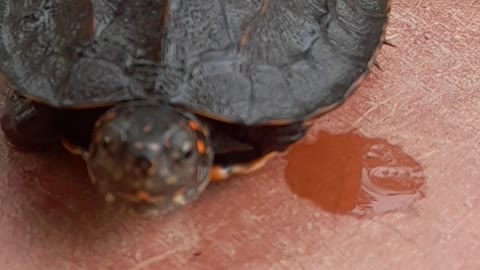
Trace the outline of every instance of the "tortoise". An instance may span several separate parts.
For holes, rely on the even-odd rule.
[[[6,139],[18,148],[44,150],[60,142],[70,151],[83,157],[91,180],[108,202],[122,202],[132,208],[167,213],[197,199],[211,181],[219,181],[258,170],[277,153],[286,151],[291,144],[303,138],[311,125],[311,120],[339,106],[351,95],[371,69],[378,51],[386,42],[384,37],[390,5],[388,0],[274,0],[252,1],[224,0],[143,0],[3,0],[0,4],[0,69],[8,79],[10,92],[1,122]]]

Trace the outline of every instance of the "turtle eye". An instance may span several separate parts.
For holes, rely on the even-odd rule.
[[[186,143],[184,143],[180,149],[180,151],[184,160],[188,159],[192,156],[193,152],[192,144],[188,142]]]
[[[110,148],[112,144],[112,140],[111,137],[107,136],[104,136],[102,139],[101,143],[101,147],[104,149],[108,149]]]
[[[171,145],[166,147],[171,149],[171,156],[174,163],[181,163],[186,161],[190,159],[194,156],[195,149],[194,148],[196,139],[193,133],[188,129],[181,126],[177,126],[173,128],[173,129],[171,134],[168,139],[168,144]]]
[[[153,166],[153,161],[145,157],[138,157],[137,159],[136,157],[135,163],[138,167],[145,171],[146,171],[150,170]]]
[[[193,155],[193,149],[192,145],[189,141],[185,141],[184,143],[180,145],[175,149],[174,149],[172,153],[172,157],[175,163],[181,163],[186,161],[192,157]]]
[[[102,143],[102,148],[108,148],[110,141],[109,137],[104,137],[102,140],[101,145]]]

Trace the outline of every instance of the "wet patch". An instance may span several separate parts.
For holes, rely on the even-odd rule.
[[[417,200],[424,197],[425,179],[422,166],[410,156],[404,153],[400,147],[389,144],[386,140],[366,138],[353,133],[339,134],[335,135],[324,132],[320,132],[313,143],[307,142],[301,142],[293,145],[287,155],[286,180],[290,189],[300,197],[307,199],[326,211],[338,214],[349,214],[359,216],[378,215],[408,207]]]

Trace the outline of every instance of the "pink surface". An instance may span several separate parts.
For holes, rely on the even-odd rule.
[[[0,269],[53,269],[256,269],[334,269],[338,270],[363,269],[480,269],[479,195],[480,165],[480,71],[480,3],[476,1],[405,0],[394,1],[387,36],[398,48],[384,47],[378,61],[384,71],[375,70],[345,105],[319,119],[310,134],[314,136],[319,130],[342,133],[355,128],[365,136],[385,139],[401,148],[422,165],[426,179],[426,197],[405,210],[366,219],[331,214],[291,192],[284,178],[286,161],[281,155],[259,172],[247,177],[237,178],[220,186],[211,186],[198,202],[165,219],[140,220],[119,215],[105,208],[89,183],[82,162],[66,154],[38,155],[9,152],[4,141],[0,141],[0,200]]]

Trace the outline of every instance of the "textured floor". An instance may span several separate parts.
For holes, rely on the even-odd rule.
[[[219,187],[211,187],[197,203],[165,220],[128,220],[105,210],[88,183],[81,163],[66,156],[37,156],[8,152],[4,140],[0,143],[0,167],[0,264],[2,269],[16,270],[73,269],[262,269],[314,270],[323,269],[349,270],[402,269],[480,269],[479,193],[480,163],[480,2],[475,0],[394,0],[387,36],[398,48],[385,47],[378,59],[383,71],[376,70],[346,104],[318,121],[310,134],[321,130],[340,134],[354,128],[365,137],[382,138],[399,147],[423,166],[427,184],[426,196],[407,209],[377,217],[359,219],[350,216],[334,215],[292,193],[284,179],[286,163],[285,158],[278,157],[265,168],[250,177],[240,178]]]

